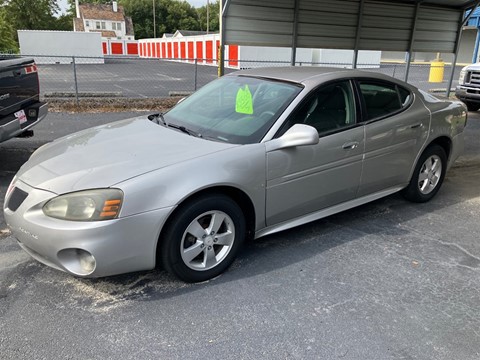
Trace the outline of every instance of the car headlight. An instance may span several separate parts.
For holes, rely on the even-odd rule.
[[[459,84],[462,85],[465,83],[465,77],[467,72],[465,68],[461,70],[459,78]]]
[[[43,213],[47,216],[63,220],[80,221],[96,221],[113,219],[118,217],[123,200],[123,192],[118,189],[94,189],[61,195],[48,201],[43,207]]]

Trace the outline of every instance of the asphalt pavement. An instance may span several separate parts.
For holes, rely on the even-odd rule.
[[[93,280],[79,279],[40,264],[23,252],[9,233],[2,218],[0,225],[0,354],[1,360],[20,359],[378,359],[465,359],[480,359],[480,218],[480,114],[470,113],[466,134],[466,152],[448,173],[441,190],[430,203],[413,204],[396,195],[293,229],[263,238],[249,245],[229,270],[218,278],[201,284],[185,284],[158,270]],[[55,138],[83,128],[137,115],[133,113],[89,114],[51,113],[36,129],[36,137],[29,139],[16,139],[0,144],[0,206],[9,182],[18,168],[38,146]]]
[[[218,69],[214,66],[198,65],[194,63],[170,61],[154,59],[145,59],[135,58],[133,59],[121,59],[115,60],[107,59],[105,64],[77,64],[74,71],[73,65],[65,64],[38,65],[42,96],[73,96],[77,91],[81,94],[101,96],[117,96],[129,98],[154,98],[169,97],[172,92],[192,92],[218,77]]]

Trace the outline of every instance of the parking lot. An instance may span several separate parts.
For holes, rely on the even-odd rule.
[[[158,270],[93,280],[76,278],[38,263],[22,251],[8,231],[2,215],[0,222],[0,359],[6,359],[372,359],[480,359],[480,219],[480,113],[470,113],[466,133],[466,152],[448,172],[442,189],[430,203],[413,204],[396,195],[293,229],[262,238],[249,245],[226,273],[216,279],[200,284],[185,284]],[[2,205],[7,186],[20,166],[38,146],[61,136],[88,127],[141,114],[136,113],[84,114],[51,113],[35,130],[36,136],[29,139],[14,139],[0,144],[0,205]]]
[[[128,59],[106,59],[104,64],[76,64],[74,73],[73,64],[45,64],[39,65],[39,75],[41,83],[41,94],[48,96],[73,96],[77,90],[81,96],[88,95],[122,97],[139,99],[169,97],[172,92],[191,92],[199,88],[217,77],[217,67],[185,62],[177,62],[154,59],[126,58]],[[75,75],[77,80],[77,88],[75,84]]]
[[[197,65],[193,62],[183,62],[154,59],[129,58],[125,59],[115,59],[107,58],[104,64],[76,64],[75,71],[72,64],[59,64],[39,65],[39,73],[41,84],[41,93],[45,96],[73,96],[77,90],[80,96],[109,96],[139,99],[168,97],[172,93],[193,92],[217,77],[217,66],[201,65],[201,59]],[[439,83],[433,83],[429,82],[430,65],[420,64],[411,64],[409,76],[409,83],[425,91],[437,90],[444,94],[446,89],[451,70],[450,66],[445,66],[443,82]],[[405,76],[405,64],[384,63],[368,65],[363,70],[382,73],[403,80]],[[290,64],[283,62],[265,62],[243,61],[241,65],[245,67],[274,66],[287,66]],[[346,58],[346,63],[340,64],[325,63],[321,64],[316,63],[315,66],[321,66],[350,67],[351,65]],[[461,66],[457,66],[455,70],[453,86],[457,84]],[[226,74],[236,70],[226,68]],[[310,62],[296,65],[311,66]],[[77,79],[77,86],[75,86],[75,75]]]

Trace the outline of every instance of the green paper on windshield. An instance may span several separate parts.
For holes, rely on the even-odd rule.
[[[252,115],[253,113],[253,104],[252,95],[248,87],[248,85],[245,85],[245,88],[240,88],[237,93],[236,98],[236,107],[235,111],[238,113]]]

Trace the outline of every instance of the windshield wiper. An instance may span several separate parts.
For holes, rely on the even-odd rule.
[[[185,127],[175,124],[169,123],[165,125],[171,127],[175,129],[179,130],[189,135],[202,138],[201,137],[203,136],[201,134]]]
[[[157,124],[163,124],[164,126],[173,128],[181,131],[189,135],[197,137],[201,137],[203,136],[199,133],[182,126],[176,124],[168,123],[166,121],[163,113],[155,113],[157,114],[152,114],[147,117],[149,120]]]
[[[155,124],[159,124],[161,123],[165,126],[167,126],[167,124],[164,118],[164,114],[162,113],[155,113],[157,114],[152,114],[147,117],[150,121],[157,123]]]

